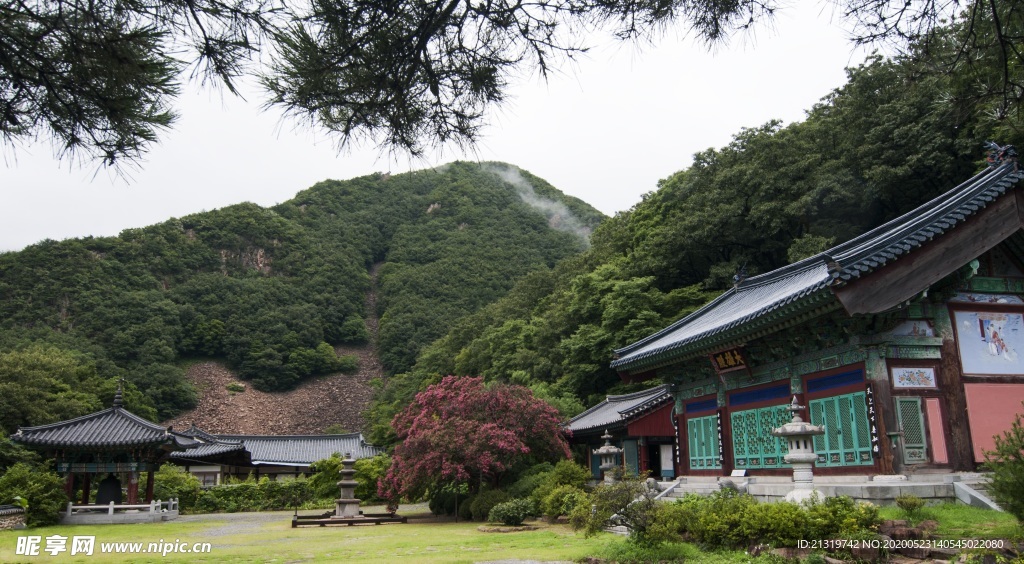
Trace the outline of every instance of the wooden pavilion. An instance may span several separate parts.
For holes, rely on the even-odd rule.
[[[154,472],[170,453],[195,447],[198,443],[192,439],[173,433],[170,429],[150,422],[124,409],[122,402],[122,390],[118,388],[112,407],[73,419],[40,426],[20,428],[10,439],[56,460],[56,472],[66,477],[65,490],[69,498],[73,498],[76,488],[81,487],[81,504],[90,505],[90,492],[94,479],[106,476],[97,495],[96,503],[121,503],[121,484],[126,483],[127,504],[139,503],[139,482],[141,473],[146,473],[145,503],[153,501]]]

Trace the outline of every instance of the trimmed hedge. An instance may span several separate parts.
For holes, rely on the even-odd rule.
[[[196,505],[197,509],[202,512],[229,512],[283,510],[296,508],[317,499],[305,478],[272,480],[264,477],[257,481],[251,478],[239,483],[216,486],[203,492]]]

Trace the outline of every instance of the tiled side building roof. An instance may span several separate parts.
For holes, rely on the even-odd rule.
[[[367,444],[360,433],[338,435],[257,436],[235,435],[220,435],[221,440],[239,440],[249,452],[254,464],[304,465],[330,457],[333,453],[350,454],[355,459],[372,457],[385,452],[382,448]]]
[[[574,433],[581,433],[593,430],[603,431],[609,428],[624,427],[631,418],[672,401],[672,397],[668,384],[655,387],[625,395],[609,396],[602,402],[574,417],[564,424],[564,428]]]
[[[334,435],[298,435],[284,436],[262,435],[216,435],[203,432],[194,427],[183,434],[192,435],[204,442],[198,447],[187,452],[172,454],[171,459],[182,461],[202,461],[209,458],[211,463],[217,456],[229,453],[243,454],[254,465],[307,466],[316,461],[330,457],[333,453],[350,454],[355,459],[372,457],[385,452],[382,448],[366,443],[364,437],[358,433]]]
[[[699,310],[660,331],[615,352],[611,367],[620,371],[643,372],[682,358],[702,353],[714,345],[778,325],[780,321],[806,314],[819,314],[840,309],[842,305],[836,298],[833,291],[907,256],[926,243],[961,224],[1013,188],[1024,176],[1015,162],[1004,162],[998,166],[987,169],[955,188],[910,212],[862,235],[817,255],[765,274],[745,279]]]

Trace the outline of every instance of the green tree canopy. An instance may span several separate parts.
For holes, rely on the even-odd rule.
[[[175,119],[173,106],[184,70],[202,82],[211,80],[233,91],[240,76],[256,75],[269,94],[269,105],[337,135],[341,143],[363,139],[416,155],[432,145],[474,143],[487,110],[505,99],[507,87],[518,77],[546,73],[587,50],[596,32],[609,32],[620,39],[651,38],[670,25],[683,27],[710,43],[769,18],[783,3],[777,0],[542,0],[530,3],[405,0],[312,0],[303,3],[278,0],[168,0],[156,3],[121,0],[0,2],[0,135],[9,143],[49,137],[63,156],[83,152],[109,165],[140,158]],[[951,65],[971,66],[988,57],[1003,71],[974,89],[999,93],[999,112],[1006,113],[1022,94],[1021,8],[1012,0],[972,1],[963,6],[956,0],[892,2],[885,0],[848,0],[838,3],[844,15],[856,21],[858,41],[924,46],[953,41],[959,54]],[[946,34],[940,24],[951,17],[964,21],[957,34]]]

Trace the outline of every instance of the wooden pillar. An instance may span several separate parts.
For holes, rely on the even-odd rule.
[[[865,361],[866,381],[870,383],[874,397],[875,419],[877,426],[876,432],[879,439],[879,451],[877,461],[879,474],[891,475],[903,471],[902,458],[895,458],[898,453],[887,434],[887,429],[898,429],[895,412],[892,408],[893,404],[888,365],[886,359],[888,343],[881,343],[875,347],[869,347],[866,351],[867,357]]]
[[[720,427],[722,437],[720,445],[721,450],[720,455],[722,459],[721,468],[722,476],[729,476],[735,468],[732,444],[731,412],[728,408],[722,407],[716,410],[721,422]]]
[[[128,476],[127,497],[127,504],[138,504],[138,489],[139,475],[138,471],[131,471]]]
[[[69,470],[66,475],[64,488],[66,495],[70,500],[74,493],[74,474]]]
[[[154,470],[152,464],[147,474],[147,478],[145,494],[146,495],[145,502],[149,503],[153,501],[154,493]]]
[[[970,431],[970,424],[964,385],[960,377],[962,373],[957,346],[953,339],[943,338],[941,364],[938,372],[939,386],[946,409],[945,413],[947,418],[945,424],[949,431],[950,440],[947,449],[950,463],[955,471],[972,471],[976,469]]]
[[[86,505],[90,504],[91,477],[91,474],[86,473],[82,481],[82,490],[81,504]]]

